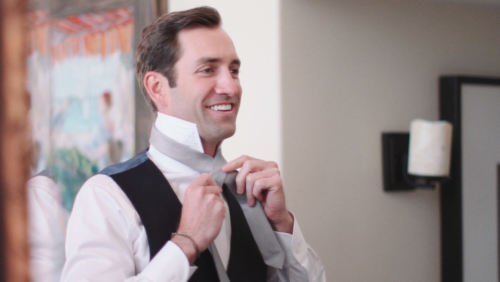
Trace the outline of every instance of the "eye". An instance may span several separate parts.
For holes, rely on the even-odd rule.
[[[238,75],[239,73],[239,69],[233,69],[229,71],[231,72],[231,73],[235,75]]]
[[[211,68],[204,68],[199,71],[202,73],[212,73],[213,71],[213,69]]]

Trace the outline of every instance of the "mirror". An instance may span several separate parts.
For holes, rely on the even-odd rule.
[[[30,120],[32,125],[33,159],[31,165],[32,178],[27,183],[28,197],[31,276],[34,281],[59,281],[65,260],[64,247],[67,222],[77,193],[87,179],[109,165],[127,160],[134,156],[137,150],[145,148],[152,120],[151,113],[135,84],[134,57],[134,46],[142,29],[152,21],[156,14],[157,1],[113,0],[85,2],[76,0],[64,1],[37,0],[32,2],[28,16],[27,88],[31,98]]]
[[[442,254],[442,269],[443,281],[499,281],[500,262],[499,205],[499,194],[500,132],[500,78],[487,78],[455,76],[453,77],[442,77],[440,81],[441,119],[451,121],[454,127],[453,131],[451,176],[452,180],[443,186],[441,192]]]

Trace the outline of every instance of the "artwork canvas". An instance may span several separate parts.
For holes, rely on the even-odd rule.
[[[129,159],[134,154],[134,125],[135,121],[134,108],[134,73],[132,45],[134,21],[132,6],[105,11],[73,15],[60,18],[51,18],[46,10],[35,10],[29,14],[30,25],[28,53],[28,88],[31,98],[31,110],[30,115],[35,156],[32,165],[33,175],[46,168],[51,168],[51,173],[60,185],[63,205],[70,211],[76,194],[85,180],[106,166]]]

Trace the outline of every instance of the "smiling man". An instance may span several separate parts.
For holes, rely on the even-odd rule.
[[[226,163],[220,149],[221,142],[235,133],[237,116],[242,94],[239,78],[240,61],[231,39],[220,26],[220,17],[217,11],[207,6],[163,15],[144,30],[136,54],[136,73],[146,99],[158,115],[151,132],[150,147],[127,162],[108,167],[85,183],[77,197],[68,225],[66,251],[67,260],[63,273],[62,281],[301,281],[325,281],[323,265],[317,255],[306,243],[292,214],[287,210],[281,176],[277,164],[244,156]]]

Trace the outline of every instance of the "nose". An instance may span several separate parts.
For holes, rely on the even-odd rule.
[[[217,83],[215,87],[215,91],[217,94],[234,96],[233,95],[241,94],[241,88],[238,76],[233,74],[230,70],[224,70],[220,72],[219,73],[217,77]]]

